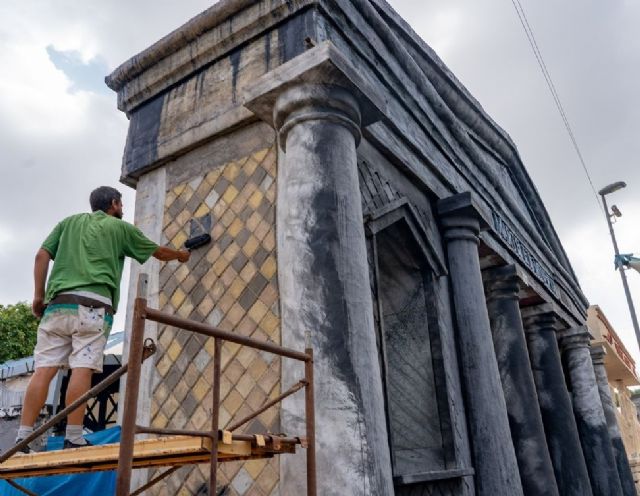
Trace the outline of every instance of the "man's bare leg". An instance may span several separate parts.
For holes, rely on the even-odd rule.
[[[43,407],[46,400],[51,380],[55,376],[59,369],[58,367],[37,367],[30,380],[24,399],[20,424],[16,437],[16,442],[26,438],[32,434],[34,425]],[[29,452],[29,448],[24,448],[23,452]]]
[[[92,377],[94,371],[89,368],[81,368],[73,368],[67,389],[65,400],[65,404],[69,405],[74,401],[85,393],[90,389]],[[75,444],[85,444],[82,434],[83,419],[85,414],[86,402],[68,415],[67,422],[67,426],[65,438]]]
[[[60,368],[57,367],[38,367],[35,371],[31,378],[24,397],[20,426],[25,426],[32,427],[36,420],[45,403],[51,381]]]

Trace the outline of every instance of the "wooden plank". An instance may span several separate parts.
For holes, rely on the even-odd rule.
[[[119,447],[117,443],[72,449],[17,455],[0,464],[0,479],[111,470],[117,469]],[[133,467],[138,468],[157,466],[180,465],[198,463],[209,463],[211,439],[189,436],[171,436],[135,441]],[[269,439],[265,446],[259,447],[250,441],[234,440],[230,445],[218,441],[219,461],[222,462],[243,459],[266,458],[280,453],[295,453],[295,443],[290,441],[282,442],[280,449],[274,449],[273,442]]]

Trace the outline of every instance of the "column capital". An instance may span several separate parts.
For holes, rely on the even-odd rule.
[[[544,304],[522,308],[521,311],[524,327],[526,333],[541,332],[556,332],[561,328],[560,323],[560,319],[552,304],[544,303]]]
[[[465,240],[477,243],[480,242],[478,238],[480,231],[488,228],[489,224],[475,200],[471,192],[467,191],[439,200],[437,204],[437,209],[441,222],[445,229],[444,237],[449,241],[454,240]]]
[[[586,325],[564,329],[558,332],[559,343],[561,351],[563,352],[579,348],[588,348],[590,343],[591,335]]]
[[[604,357],[606,356],[607,352],[605,348],[602,344],[597,344],[599,345],[592,346],[590,350],[592,361],[594,365],[604,365]]]
[[[520,279],[514,264],[507,265],[488,268],[483,271],[483,278],[487,299],[518,299],[518,293],[520,289]]]
[[[383,118],[386,112],[386,103],[382,97],[358,72],[347,58],[330,41],[325,41],[262,76],[246,88],[243,95],[243,105],[278,131],[283,149],[286,145],[286,135],[296,124],[311,120],[326,120],[345,125],[354,135],[357,143],[360,136],[360,128],[371,124]]]

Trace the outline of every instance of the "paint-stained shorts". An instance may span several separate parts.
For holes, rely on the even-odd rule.
[[[62,304],[48,306],[39,325],[37,336],[37,342],[34,353],[35,367],[89,368],[101,373],[103,365],[103,352],[112,323],[112,316],[106,315],[104,308],[92,308],[74,304]]]

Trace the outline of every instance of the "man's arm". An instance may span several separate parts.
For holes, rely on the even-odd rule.
[[[186,250],[177,250],[167,247],[158,247],[152,254],[153,257],[161,261],[168,261],[177,260],[184,263],[188,261],[190,257],[190,252]]]
[[[32,312],[36,317],[40,318],[44,311],[45,284],[49,263],[51,259],[51,256],[47,250],[40,248],[36,254],[34,266],[34,296],[32,304]]]

